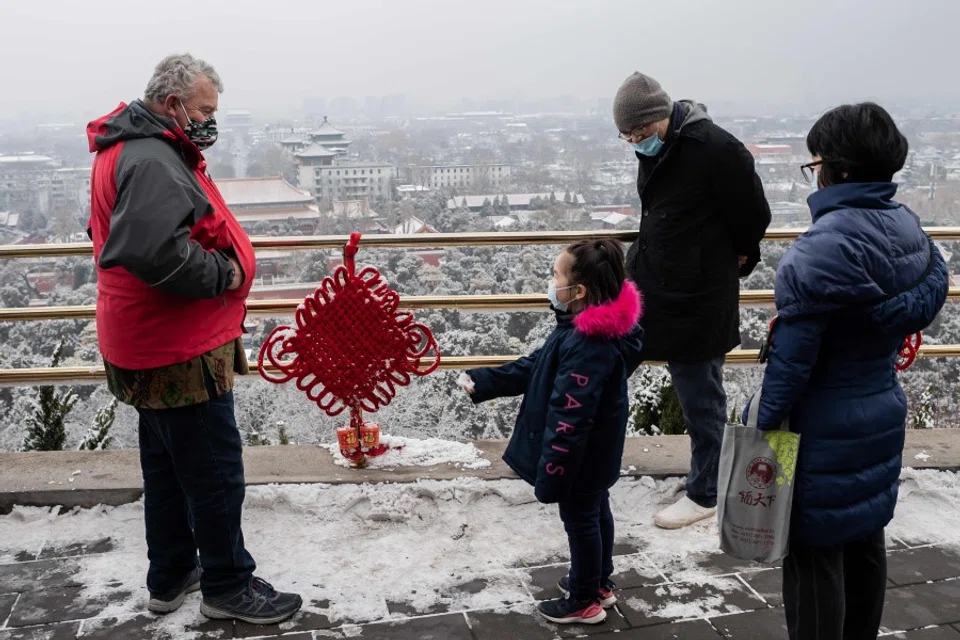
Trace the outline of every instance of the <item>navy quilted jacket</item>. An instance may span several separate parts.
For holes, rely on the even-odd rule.
[[[636,287],[627,280],[618,299],[607,304],[589,307],[577,315],[557,312],[557,326],[542,346],[530,355],[500,367],[468,371],[475,384],[473,402],[478,403],[499,397],[523,395],[523,401],[503,460],[522,478],[534,486],[537,499],[545,503],[559,502],[574,494],[592,493],[611,487],[619,479],[628,413],[627,380],[640,363],[642,329],[637,325],[641,314],[641,301]]]
[[[802,434],[796,476],[791,541],[805,546],[828,547],[865,537],[889,524],[896,505],[908,406],[893,365],[904,337],[928,327],[945,302],[949,284],[947,266],[932,240],[924,233],[915,214],[893,200],[897,186],[892,183],[846,183],[822,189],[809,196],[813,223],[784,257],[777,270],[775,296],[778,318],[773,330],[771,350],[764,377],[758,419],[760,429],[775,429],[789,414],[791,429]]]

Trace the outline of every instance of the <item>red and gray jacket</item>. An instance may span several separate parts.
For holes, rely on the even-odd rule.
[[[88,233],[93,242],[98,275],[97,327],[101,352],[107,363],[135,371],[182,363],[241,336],[246,300],[254,277],[256,264],[252,244],[207,173],[203,155],[174,122],[151,113],[139,100],[128,105],[120,104],[113,112],[90,123],[87,128],[90,150],[96,152],[91,181],[92,202]],[[235,272],[229,258],[233,255],[244,271],[245,282],[238,290],[227,290]]]

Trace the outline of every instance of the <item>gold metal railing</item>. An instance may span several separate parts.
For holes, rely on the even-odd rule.
[[[548,297],[538,294],[522,294],[518,295],[462,295],[440,296],[401,296],[401,308],[410,310],[429,309],[457,309],[477,311],[531,311],[546,310],[549,305]],[[0,322],[60,320],[87,320],[95,318],[95,306],[0,308]],[[248,300],[248,314],[253,315],[291,316],[302,301],[298,299],[278,299],[274,300]],[[740,292],[741,305],[768,305],[774,303],[774,292],[770,290],[744,290]],[[947,298],[955,300],[960,299],[960,287],[950,287]],[[310,287],[312,283],[304,283],[304,287]]]
[[[435,248],[459,246],[562,245],[581,239],[598,238],[612,238],[627,242],[637,239],[638,231],[598,231],[451,233],[397,235],[389,234],[376,234],[364,235],[360,241],[361,248]],[[20,245],[0,245],[0,259],[44,258],[55,257],[92,256],[92,245],[88,243],[65,243],[61,244]],[[349,239],[346,235],[324,236],[254,237],[252,241],[255,249],[298,250],[341,249]],[[936,240],[960,240],[960,227],[929,227],[924,230]],[[768,230],[764,240],[769,241],[793,240],[806,230],[798,228]]]
[[[568,232],[527,232],[397,235],[373,234],[362,237],[360,245],[367,248],[427,248],[457,246],[562,245],[579,239],[605,237],[630,242],[639,234],[634,231],[572,231]],[[451,308],[481,311],[516,311],[545,309],[548,303],[545,295],[477,295],[473,296],[408,296],[402,298],[402,307],[409,309],[440,309]],[[106,377],[101,366],[20,369],[0,369],[0,386],[97,383]],[[91,306],[62,307],[0,308],[0,321],[27,321],[65,319],[92,319],[95,315],[95,307]],[[93,250],[89,243],[46,245],[0,246],[0,259],[40,258],[78,256],[90,256]],[[255,249],[305,250],[310,249],[340,249],[348,240],[347,236],[306,236],[302,237],[261,237],[252,239]],[[440,368],[449,370],[498,365],[513,360],[520,356],[443,356]],[[250,300],[247,305],[250,312],[257,315],[290,314],[300,304],[300,300]],[[922,347],[919,356],[925,358],[960,357],[960,345],[931,345]],[[768,290],[741,291],[741,304],[773,304],[773,292]],[[925,230],[936,240],[960,240],[960,227],[932,227]],[[748,364],[756,362],[757,350],[736,350],[727,355],[727,364]],[[776,229],[768,231],[765,241],[794,240],[804,229]],[[951,299],[960,299],[960,287],[953,287],[948,294]]]
[[[0,386],[10,386],[19,385],[26,386],[80,384],[97,384],[106,378],[103,366],[87,367],[28,368],[0,370]],[[480,367],[496,366],[518,359],[519,355],[494,355],[490,356],[449,356],[441,358],[440,370],[456,370]],[[960,345],[931,345],[922,347],[918,357],[925,358],[960,357]],[[734,350],[727,355],[726,363],[730,365],[744,365],[756,363],[758,355],[758,350]],[[647,362],[648,365],[662,365],[662,362]],[[267,366],[266,371],[273,371],[273,367]]]

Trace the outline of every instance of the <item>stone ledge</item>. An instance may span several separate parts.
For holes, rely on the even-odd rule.
[[[0,514],[9,512],[14,505],[80,507],[127,504],[140,498],[142,490],[138,451],[134,450],[115,450],[99,452],[50,452],[0,453]],[[516,477],[501,459],[506,440],[474,442],[492,466],[479,470],[465,470],[449,464],[429,467],[401,467],[394,470],[352,470],[337,466],[328,450],[314,445],[245,447],[244,458],[247,485],[316,483],[327,484],[414,482],[420,479],[447,479],[473,477],[490,480]],[[661,478],[687,475],[689,468],[689,440],[686,436],[628,437],[623,464],[625,475]],[[960,471],[960,430],[936,429],[932,430],[908,430],[904,455],[904,467]]]

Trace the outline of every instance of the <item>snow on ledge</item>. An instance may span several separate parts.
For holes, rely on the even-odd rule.
[[[390,446],[390,450],[381,456],[367,459],[367,469],[390,469],[400,467],[423,467],[450,464],[462,469],[478,470],[491,467],[491,462],[483,457],[480,450],[471,443],[463,443],[435,438],[419,439],[391,436],[381,436],[381,443]],[[329,450],[336,464],[343,467],[350,467],[349,462],[341,455],[338,443],[320,445]]]

